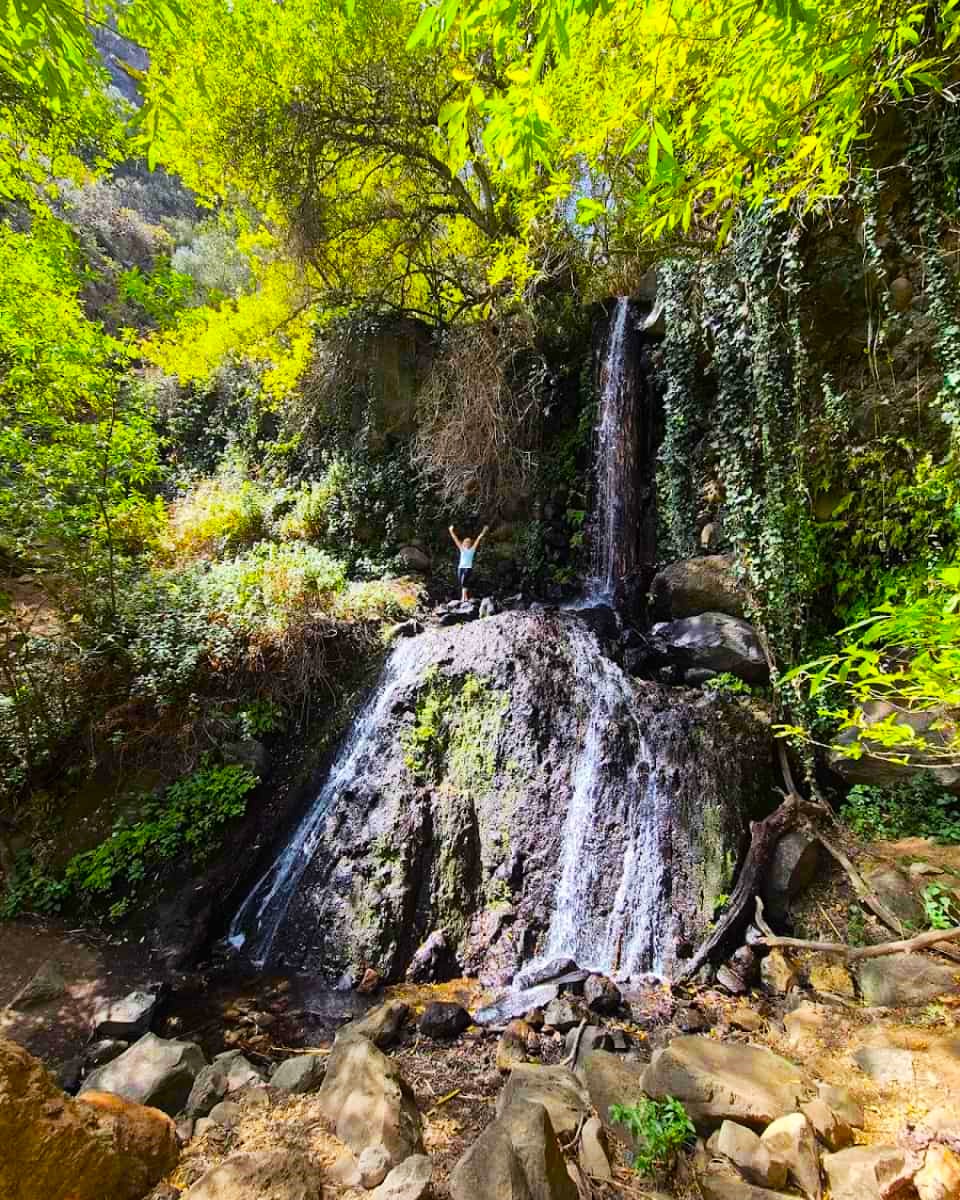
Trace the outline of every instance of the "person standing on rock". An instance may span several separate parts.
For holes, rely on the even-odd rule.
[[[461,602],[469,601],[468,585],[473,566],[476,551],[481,541],[488,531],[488,526],[485,526],[475,540],[467,537],[461,541],[458,537],[454,527],[450,525],[449,532],[460,553],[458,572],[458,580],[461,591]]]

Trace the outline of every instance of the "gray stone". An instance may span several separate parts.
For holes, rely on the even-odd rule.
[[[322,1200],[322,1178],[318,1168],[303,1154],[286,1149],[233,1155],[208,1172],[182,1195],[182,1200]]]
[[[782,1160],[774,1156],[770,1145],[763,1142],[755,1132],[735,1122],[724,1120],[716,1136],[715,1151],[730,1159],[749,1181],[766,1188],[779,1188],[787,1183],[787,1166]]]
[[[117,1039],[105,1039],[93,1043],[86,1051],[83,1056],[86,1069],[92,1070],[103,1066],[112,1061],[129,1048],[129,1042]]]
[[[830,1107],[835,1112],[854,1129],[864,1129],[865,1115],[862,1107],[847,1089],[824,1083],[818,1083],[817,1090],[819,1097],[825,1101]]]
[[[628,1105],[635,1104],[643,1095],[643,1065],[628,1062],[618,1055],[595,1049],[583,1059],[582,1073],[591,1104],[596,1111],[607,1132],[634,1151],[639,1146],[624,1126],[614,1122],[609,1115],[611,1106],[617,1104]]]
[[[209,1113],[209,1119],[219,1126],[228,1130],[234,1129],[239,1124],[242,1117],[242,1108],[236,1101],[224,1100],[214,1106]]]
[[[312,1054],[304,1054],[289,1059],[279,1065],[270,1080],[271,1086],[295,1094],[303,1094],[315,1091],[322,1085],[326,1069],[325,1060],[318,1055]]]
[[[544,1014],[544,1021],[546,1026],[553,1028],[564,1034],[579,1023],[582,1018],[579,1012],[566,999],[558,998],[547,1005]]]
[[[856,1146],[823,1157],[822,1161],[829,1185],[831,1200],[885,1200],[889,1183],[903,1176],[906,1164],[905,1153],[895,1146]]]
[[[563,1155],[548,1113],[543,1105],[515,1099],[498,1117],[498,1122],[506,1129],[515,1153],[521,1165],[532,1200],[578,1200],[578,1190],[567,1170]]]
[[[390,1045],[397,1038],[409,1015],[409,1008],[405,1003],[387,1001],[371,1010],[363,1017],[346,1024],[339,1029],[336,1035],[336,1042],[342,1042],[354,1037],[367,1038],[380,1048]]]
[[[502,1114],[511,1104],[524,1102],[542,1105],[549,1115],[552,1126],[558,1136],[567,1137],[575,1133],[583,1120],[589,1114],[592,1098],[574,1073],[564,1066],[545,1066],[525,1064],[516,1066],[501,1090],[497,1100],[497,1115]]]
[[[751,684],[762,684],[768,681],[769,669],[755,630],[750,624],[740,618],[716,612],[709,612],[654,626],[652,632],[656,639],[665,645],[668,652],[682,659],[689,667],[704,668],[733,674]]]
[[[923,927],[925,914],[923,905],[915,890],[915,885],[909,876],[891,864],[884,864],[864,874],[866,880],[883,903],[909,928]]]
[[[227,1077],[217,1063],[203,1067],[196,1077],[183,1110],[192,1118],[208,1116],[213,1108],[224,1098],[227,1092]]]
[[[93,1023],[95,1037],[102,1039],[118,1039],[132,1042],[144,1036],[149,1030],[158,1005],[158,998],[156,994],[143,991],[135,991],[120,1000],[112,1001],[100,1007],[95,1013]]]
[[[406,972],[406,978],[413,982],[435,982],[444,977],[454,963],[445,933],[442,929],[433,931],[415,953]]]
[[[613,1040],[609,1032],[598,1026],[590,1025],[581,1030],[577,1027],[567,1032],[565,1043],[565,1050],[568,1057],[572,1055],[576,1045],[577,1047],[576,1061],[572,1064],[575,1070],[579,1067],[587,1055],[594,1050],[601,1050],[610,1051],[614,1049]]]
[[[198,1119],[193,1123],[194,1137],[199,1138],[209,1131],[221,1128],[208,1117],[203,1117]]]
[[[481,602],[479,610],[479,617],[482,619],[494,616],[497,612],[497,606],[493,597],[487,596]]]
[[[66,981],[58,964],[51,960],[44,962],[10,1002],[9,1007],[14,1010],[23,1011],[58,998],[66,992]]]
[[[431,1160],[426,1155],[412,1155],[393,1168],[382,1184],[372,1192],[370,1200],[420,1200],[427,1192],[430,1186],[433,1169]]]
[[[865,1003],[872,1006],[885,1007],[915,1006],[927,1003],[944,994],[957,992],[956,967],[947,966],[921,954],[896,954],[864,961],[858,965],[857,978]]]
[[[803,891],[814,878],[820,859],[819,845],[816,840],[803,831],[791,831],[782,836],[779,840],[763,881],[761,894],[769,917],[782,920],[787,913],[789,902]]]
[[[514,1018],[523,1016],[534,1009],[544,1007],[558,998],[559,990],[555,984],[544,984],[509,993],[496,1002],[477,1011],[474,1015],[474,1022],[478,1025],[502,1025]]]
[[[372,1145],[363,1150],[358,1157],[358,1166],[360,1182],[363,1187],[369,1190],[376,1187],[385,1180],[393,1164],[390,1156],[382,1145]]]
[[[521,1162],[515,1151],[508,1132],[499,1121],[494,1121],[484,1131],[458,1162],[449,1179],[449,1189],[452,1200],[533,1200]]]
[[[220,747],[220,752],[226,762],[246,767],[258,778],[263,778],[266,774],[269,764],[269,754],[265,746],[259,741],[251,738],[235,742],[225,743]]]
[[[231,1050],[215,1056],[214,1063],[225,1076],[226,1082],[226,1093],[231,1094],[252,1086],[258,1086],[264,1082],[263,1076],[255,1066],[248,1060],[240,1050]]]
[[[656,615],[661,618],[674,620],[711,612],[743,618],[745,610],[745,592],[735,573],[733,558],[727,555],[708,555],[672,563],[654,576],[650,589]]]
[[[764,1126],[794,1110],[806,1089],[806,1080],[801,1069],[768,1049],[749,1045],[724,1044],[707,1037],[685,1036],[674,1040],[656,1054],[643,1074],[643,1091],[652,1098],[674,1097],[682,1102],[699,1132],[708,1132],[726,1119],[752,1126]]]
[[[422,547],[412,544],[401,546],[397,553],[405,568],[416,573],[430,573],[432,566],[432,561],[428,553]]]
[[[806,1116],[820,1141],[831,1151],[839,1151],[853,1144],[854,1136],[851,1126],[821,1098],[818,1097],[800,1106],[800,1111]]]
[[[158,1108],[172,1116],[181,1111],[189,1095],[196,1077],[205,1065],[203,1052],[194,1043],[164,1040],[148,1032],[117,1058],[87,1076],[80,1092],[92,1090],[111,1092],[133,1102]]]
[[[418,1027],[421,1034],[436,1040],[447,1040],[459,1037],[472,1023],[470,1015],[460,1004],[443,1002],[431,1002],[425,1009],[418,1022]]]
[[[779,1118],[768,1126],[761,1138],[773,1157],[784,1163],[787,1169],[789,1180],[802,1191],[809,1200],[820,1200],[822,1189],[820,1175],[819,1154],[813,1129],[803,1113],[793,1113]]]
[[[590,1010],[600,1014],[613,1014],[620,1008],[622,1001],[622,996],[618,987],[607,977],[600,975],[590,975],[585,981],[583,994],[584,1000]]]
[[[578,1157],[581,1168],[590,1178],[604,1182],[612,1181],[612,1175],[603,1127],[600,1119],[594,1116],[588,1119],[581,1130]]]
[[[796,1200],[785,1192],[771,1190],[745,1181],[743,1177],[731,1167],[724,1165],[711,1163],[706,1171],[697,1177],[700,1193],[704,1200]]]
[[[900,275],[891,282],[890,287],[891,300],[896,311],[901,312],[906,311],[911,305],[914,292],[913,285],[906,276]]]
[[[358,1157],[370,1146],[383,1146],[394,1166],[409,1155],[423,1151],[421,1118],[412,1092],[402,1076],[397,1064],[383,1054],[365,1037],[354,1035],[342,1040],[338,1035],[328,1060],[324,1082],[318,1094],[320,1111],[335,1125],[336,1134]]]
[[[534,988],[538,985],[548,983],[562,976],[572,973],[577,970],[577,965],[573,959],[567,958],[557,958],[548,961],[539,966],[526,969],[518,973],[514,981],[515,987],[522,989]]]
[[[936,756],[927,756],[916,750],[905,751],[906,763],[896,762],[870,753],[869,727],[894,717],[898,723],[906,725],[925,738],[935,750],[942,750],[946,740],[955,735],[949,724],[949,715],[942,710],[906,713],[885,701],[866,702],[862,707],[866,729],[853,728],[840,733],[828,758],[831,767],[849,784],[874,784],[882,786],[896,786],[913,776],[934,777],[948,791],[960,790],[960,768],[953,766],[936,766]],[[855,757],[851,757],[844,751],[858,741],[863,750]]]

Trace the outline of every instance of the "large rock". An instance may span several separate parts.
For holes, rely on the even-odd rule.
[[[957,992],[957,968],[948,966],[922,954],[897,954],[863,961],[857,971],[858,982],[865,1002],[869,1005],[884,1007],[914,1006],[928,1003],[942,994]]]
[[[455,968],[455,962],[444,930],[434,930],[415,953],[406,972],[407,979],[414,982],[435,982],[447,977]]]
[[[763,1133],[761,1139],[773,1156],[785,1164],[791,1183],[798,1187],[809,1200],[820,1200],[822,1192],[818,1149],[815,1134],[806,1116],[801,1113],[793,1113],[782,1117],[771,1123]]]
[[[396,1063],[382,1054],[366,1037],[352,1036],[344,1040],[338,1038],[328,1059],[324,1082],[318,1094],[321,1112],[335,1125],[336,1135],[359,1157],[367,1147],[383,1146],[394,1166],[411,1154],[423,1152],[422,1123],[412,1091],[404,1080]]]
[[[906,1153],[894,1146],[855,1146],[823,1157],[822,1161],[829,1185],[831,1200],[886,1200],[890,1184],[904,1178],[906,1165]]]
[[[162,1039],[149,1032],[122,1054],[103,1067],[91,1073],[84,1082],[81,1091],[106,1091],[135,1102],[152,1106],[174,1116],[184,1107],[196,1078],[205,1065],[203,1052],[193,1043]]]
[[[800,831],[791,831],[782,836],[777,843],[773,856],[762,883],[762,896],[768,916],[776,920],[783,920],[786,916],[790,901],[802,892],[812,880],[817,870],[820,855],[818,842],[807,833]]]
[[[354,1037],[367,1038],[380,1048],[388,1046],[397,1038],[409,1015],[409,1007],[403,1002],[387,1001],[372,1009],[363,1017],[347,1023],[338,1030],[335,1040],[342,1042]]]
[[[322,1200],[322,1186],[319,1170],[305,1155],[289,1150],[277,1150],[235,1154],[208,1172],[182,1195],[182,1200]]]
[[[871,754],[870,727],[893,719],[895,723],[906,725],[925,738],[934,750],[942,750],[946,738],[954,736],[953,730],[940,728],[948,717],[942,710],[906,713],[885,701],[867,702],[862,709],[865,729],[851,728],[840,733],[829,756],[830,766],[849,784],[866,784],[895,787],[913,776],[934,777],[946,790],[960,792],[960,766],[937,766],[937,755],[928,755],[917,749],[904,752],[907,763],[891,762],[888,757]],[[859,741],[861,750],[854,758],[844,751]]]
[[[61,1092],[39,1062],[18,1045],[0,1039],[0,1197],[11,1200],[137,1200],[177,1163],[178,1151],[172,1122],[160,1112],[129,1104],[115,1097],[89,1097],[87,1102],[76,1101]]]
[[[729,1165],[712,1164],[705,1173],[698,1176],[699,1190],[703,1200],[796,1200],[784,1192],[771,1190],[748,1182]]]
[[[418,1200],[426,1194],[430,1186],[433,1170],[431,1159],[423,1155],[411,1155],[391,1170],[386,1178],[371,1194],[370,1200]]]
[[[562,1066],[519,1065],[515,1067],[500,1092],[497,1102],[497,1113],[501,1116],[513,1103],[533,1103],[543,1106],[549,1115],[553,1129],[560,1136],[567,1137],[575,1133],[589,1112],[592,1099],[572,1071]]]
[[[158,1006],[158,996],[154,993],[136,991],[119,1000],[111,1001],[97,1009],[94,1018],[94,1034],[97,1038],[108,1039],[119,1039],[131,1042],[140,1038],[148,1032]]]
[[[652,1098],[674,1097],[682,1102],[699,1132],[711,1130],[726,1119],[754,1127],[767,1125],[779,1117],[796,1110],[799,1101],[808,1089],[802,1069],[767,1049],[748,1045],[724,1044],[706,1037],[690,1036],[675,1039],[656,1054],[643,1074],[643,1091]]]
[[[745,611],[745,592],[735,573],[732,555],[707,555],[701,557],[674,562],[655,575],[650,590],[656,617],[667,620],[675,620],[708,612],[725,614],[742,619]]]
[[[924,907],[915,889],[915,885],[911,877],[890,863],[880,865],[865,873],[865,879],[879,898],[904,924],[906,930],[914,927],[923,928],[925,914]]]
[[[326,1063],[319,1055],[313,1054],[297,1055],[280,1064],[270,1080],[272,1086],[294,1094],[305,1094],[316,1090],[322,1085],[326,1071]]]
[[[785,1162],[776,1156],[770,1144],[765,1142],[752,1130],[733,1121],[723,1121],[716,1136],[715,1149],[734,1163],[747,1180],[765,1188],[779,1188],[787,1183],[787,1167]]]
[[[730,673],[752,684],[762,684],[768,681],[769,669],[755,630],[750,624],[739,618],[715,612],[707,613],[657,625],[651,631],[657,642],[664,645],[668,653],[689,667],[707,669],[722,673]]]
[[[493,1121],[460,1159],[450,1176],[448,1185],[452,1200],[533,1200],[521,1162],[514,1148],[507,1129],[498,1121]]]
[[[590,1102],[597,1112],[605,1128],[620,1141],[632,1149],[639,1149],[638,1145],[624,1126],[613,1122],[610,1116],[610,1107],[615,1104],[630,1105],[636,1103],[644,1093],[643,1066],[627,1062],[619,1055],[595,1049],[584,1057],[582,1071]]]
[[[446,1002],[430,1002],[419,1019],[418,1026],[421,1034],[436,1040],[447,1040],[459,1037],[472,1023],[472,1019],[467,1011],[459,1004]]]
[[[515,1018],[522,1017],[533,1010],[548,1005],[558,997],[559,989],[555,984],[544,984],[509,993],[495,1002],[477,1011],[474,1015],[475,1024],[483,1026],[492,1025],[496,1026],[504,1024]]]
[[[497,1120],[507,1130],[511,1143],[523,1170],[532,1200],[578,1200],[578,1190],[567,1170],[563,1154],[546,1108],[540,1104],[519,1100],[509,1104]]]

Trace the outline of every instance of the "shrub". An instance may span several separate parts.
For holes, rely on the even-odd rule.
[[[670,1169],[679,1154],[696,1136],[696,1130],[681,1102],[670,1096],[660,1100],[643,1097],[634,1105],[611,1105],[609,1114],[614,1122],[624,1125],[639,1146],[632,1159],[632,1164],[637,1174],[646,1175]]]
[[[239,474],[229,472],[216,477],[201,480],[171,507],[166,549],[172,557],[213,557],[228,551],[252,545],[266,536],[270,498],[270,490],[252,480],[241,478]]]
[[[943,842],[960,843],[960,798],[944,791],[931,774],[918,774],[893,787],[858,785],[851,788],[840,810],[841,818],[857,836],[869,840],[893,840],[914,836],[934,838]]]
[[[292,510],[282,517],[278,527],[281,537],[290,540],[322,541],[328,533],[330,520],[330,504],[336,492],[340,472],[338,463],[333,463],[321,480],[302,484],[295,496]]]

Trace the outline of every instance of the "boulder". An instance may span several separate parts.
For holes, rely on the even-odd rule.
[[[906,1158],[904,1151],[892,1146],[875,1145],[871,1146],[856,1146],[823,1156],[822,1162],[827,1178],[831,1200],[885,1200],[890,1184],[904,1177]]]
[[[241,1105],[235,1101],[225,1100],[215,1105],[210,1111],[209,1120],[227,1130],[232,1130],[238,1126],[243,1116],[243,1111]]]
[[[360,1184],[366,1189],[370,1190],[376,1187],[385,1180],[392,1166],[390,1157],[382,1145],[373,1145],[366,1148],[358,1157],[358,1168]]]
[[[202,1068],[196,1077],[184,1107],[185,1114],[195,1119],[208,1116],[213,1108],[225,1097],[227,1090],[227,1080],[226,1075],[215,1062]]]
[[[322,1085],[326,1070],[326,1062],[317,1054],[303,1054],[289,1059],[279,1065],[270,1080],[271,1086],[293,1094],[303,1094],[315,1091]]]
[[[590,975],[585,981],[583,994],[584,1000],[590,1010],[599,1014],[612,1014],[618,1011],[622,1002],[622,996],[618,987],[607,977],[600,975]]]
[[[535,1009],[545,1007],[558,998],[559,988],[553,984],[544,984],[509,993],[496,1002],[477,1011],[474,1015],[474,1022],[478,1025],[502,1025],[514,1018],[523,1016]]]
[[[386,1178],[371,1194],[370,1200],[418,1200],[427,1194],[431,1182],[433,1169],[431,1160],[426,1155],[411,1155],[392,1169]]]
[[[319,1170],[304,1154],[288,1150],[278,1150],[235,1154],[208,1172],[182,1195],[182,1200],[322,1200],[322,1184]]]
[[[214,1056],[213,1065],[225,1074],[226,1080],[226,1093],[230,1094],[252,1086],[259,1086],[265,1081],[260,1072],[244,1055],[241,1050],[230,1050]]]
[[[595,1050],[613,1051],[614,1047],[614,1040],[608,1031],[598,1026],[590,1025],[582,1029],[576,1028],[569,1031],[566,1036],[565,1050],[568,1057],[573,1055],[575,1045],[577,1049],[576,1058],[572,1065],[575,1071],[580,1067],[588,1054]]]
[[[173,1116],[184,1107],[196,1078],[205,1065],[203,1052],[193,1043],[162,1039],[148,1032],[121,1055],[89,1075],[82,1086],[81,1094],[87,1091],[107,1091],[137,1103],[151,1105]]]
[[[112,1061],[129,1048],[129,1043],[123,1040],[113,1039],[105,1039],[93,1043],[86,1051],[83,1057],[86,1069],[92,1070],[105,1065]]]
[[[819,1097],[825,1101],[830,1107],[835,1112],[854,1129],[864,1129],[865,1115],[862,1107],[847,1089],[824,1083],[818,1083],[817,1090]]]
[[[546,983],[573,972],[577,971],[577,964],[571,958],[555,958],[535,967],[531,967],[519,972],[514,981],[516,987],[520,989],[527,989]]]
[[[763,684],[769,680],[768,666],[755,630],[750,624],[740,618],[717,612],[707,612],[700,615],[655,625],[651,631],[657,642],[665,646],[667,653],[690,667],[705,668],[722,673],[731,673],[751,684]]]
[[[956,977],[960,968],[944,965],[922,954],[895,954],[864,961],[858,965],[857,978],[865,1003],[872,1006],[885,1007],[916,1006],[927,1003],[946,993],[955,993],[957,989]]]
[[[913,1178],[913,1183],[920,1200],[960,1200],[960,1158],[951,1148],[938,1144],[933,1144],[926,1148],[923,1165]]]
[[[491,596],[487,596],[481,601],[479,609],[479,618],[484,619],[496,615],[497,611],[497,605],[495,599]]]
[[[787,913],[789,903],[807,887],[815,875],[820,859],[819,843],[804,831],[790,831],[782,836],[778,841],[762,884],[761,892],[768,918],[783,920]]]
[[[336,1042],[342,1042],[354,1037],[369,1039],[378,1047],[382,1048],[389,1045],[396,1040],[408,1017],[409,1009],[405,1003],[387,1001],[371,1010],[363,1017],[347,1023],[337,1031]]]
[[[93,1108],[102,1132],[108,1132],[114,1146],[127,1162],[127,1182],[139,1189],[138,1194],[145,1194],[155,1183],[176,1166],[179,1159],[179,1146],[174,1122],[169,1116],[157,1109],[136,1104],[109,1093],[89,1091],[78,1099],[76,1103]]]
[[[840,733],[828,758],[830,766],[849,784],[869,784],[883,786],[898,786],[912,776],[934,777],[945,789],[955,792],[960,790],[960,768],[952,765],[944,766],[937,765],[937,757],[927,755],[918,748],[905,751],[906,762],[897,762],[870,753],[871,742],[869,736],[870,727],[890,720],[910,727],[934,748],[942,750],[945,741],[954,735],[947,711],[935,709],[906,713],[886,701],[870,701],[861,706],[865,729],[851,728]],[[846,751],[858,742],[861,751],[853,758]]]
[[[922,928],[925,923],[925,914],[924,907],[915,889],[915,885],[910,876],[893,865],[885,863],[865,873],[865,879],[879,898],[904,924],[907,929],[915,927]]]
[[[547,1111],[542,1104],[515,1099],[498,1117],[498,1121],[507,1131],[515,1153],[520,1162],[532,1200],[578,1200],[578,1190],[567,1170],[563,1154]]]
[[[494,1121],[484,1131],[458,1162],[450,1176],[448,1185],[452,1200],[533,1200],[520,1159],[515,1151],[507,1129],[498,1121]]]
[[[82,1103],[63,1094],[40,1063],[20,1046],[0,1039],[0,1197],[9,1200],[137,1200],[177,1164],[178,1150],[173,1124],[164,1114],[112,1097],[89,1097]]]
[[[742,619],[745,611],[745,591],[735,575],[733,556],[713,554],[674,562],[655,574],[650,589],[655,614],[660,618],[676,620],[708,612],[725,614]]]
[[[429,573],[432,567],[432,561],[428,553],[420,546],[409,544],[401,547],[398,551],[398,557],[406,569],[418,573]]]
[[[799,985],[799,979],[796,971],[792,963],[785,953],[779,948],[775,946],[761,961],[761,979],[764,986],[769,992],[778,995],[784,995],[793,990]]]
[[[700,1132],[708,1132],[726,1119],[752,1126],[765,1126],[774,1120],[795,1110],[806,1089],[806,1082],[801,1069],[765,1048],[748,1045],[724,1044],[703,1036],[686,1036],[675,1039],[666,1047],[656,1053],[643,1075],[643,1091],[652,1098],[675,1097],[681,1101]]]
[[[403,1078],[397,1065],[383,1054],[366,1037],[352,1036],[343,1040],[338,1036],[328,1060],[324,1082],[318,1094],[320,1110],[334,1124],[337,1136],[359,1157],[369,1146],[384,1146],[392,1166],[414,1153],[422,1153],[422,1124],[413,1094]]]
[[[800,1111],[807,1117],[819,1140],[830,1150],[835,1152],[846,1148],[853,1144],[854,1136],[851,1126],[821,1098],[818,1097],[800,1106]]]
[[[803,1113],[793,1113],[779,1118],[768,1126],[761,1138],[773,1156],[786,1166],[790,1182],[802,1191],[809,1200],[820,1200],[822,1193],[818,1147],[813,1129]]]
[[[545,1025],[565,1034],[569,1030],[578,1025],[583,1016],[567,999],[559,998],[547,1005],[544,1014],[544,1021]]]
[[[612,1175],[604,1130],[600,1119],[594,1116],[586,1121],[581,1130],[578,1157],[581,1168],[588,1177],[601,1182],[610,1182]]]
[[[527,1062],[527,1052],[531,1037],[536,1038],[536,1033],[526,1021],[519,1019],[510,1022],[498,1041],[496,1064],[498,1071],[505,1074],[510,1072],[518,1065]]]
[[[526,1064],[515,1068],[501,1090],[497,1102],[498,1117],[513,1103],[527,1102],[540,1105],[546,1109],[556,1135],[566,1138],[574,1134],[589,1113],[592,1099],[572,1071],[562,1066],[543,1066]]]
[[[771,1190],[749,1183],[729,1165],[718,1163],[711,1163],[706,1171],[698,1176],[699,1190],[703,1200],[796,1200],[784,1192]]]
[[[595,1049],[584,1057],[582,1073],[590,1101],[607,1131],[622,1143],[635,1150],[638,1146],[625,1127],[612,1121],[609,1108],[615,1104],[631,1105],[642,1096],[644,1088],[644,1071],[641,1065],[627,1062],[616,1054]]]
[[[787,1183],[787,1166],[781,1159],[775,1156],[769,1143],[764,1143],[756,1133],[742,1125],[726,1120],[721,1125],[719,1131],[715,1136],[715,1151],[731,1160],[747,1180],[765,1188],[779,1188]]]
[[[103,1039],[119,1039],[132,1042],[142,1037],[148,1032],[157,1009],[159,999],[156,994],[143,991],[136,991],[119,1000],[112,1001],[100,1007],[95,1013],[93,1023],[95,1037]]]
[[[810,988],[819,993],[855,998],[856,990],[853,978],[848,968],[834,956],[823,954],[811,954],[808,959],[806,965],[808,979]]]
[[[23,1011],[58,998],[66,992],[66,981],[58,964],[50,960],[44,962],[10,1002],[9,1007],[14,1010]]]
[[[431,1002],[425,1009],[418,1023],[419,1033],[436,1040],[449,1040],[457,1037],[473,1023],[470,1015],[460,1004],[443,1002]]]

